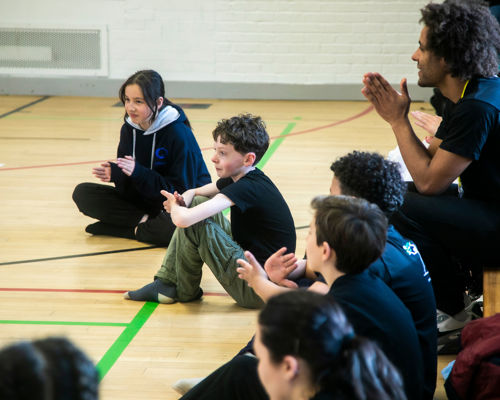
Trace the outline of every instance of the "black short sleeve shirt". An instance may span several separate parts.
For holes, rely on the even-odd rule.
[[[464,192],[464,197],[480,199],[490,201],[500,199],[500,77],[473,79],[468,84],[464,97],[455,104],[451,103],[446,108],[443,115],[443,121],[435,136],[443,141],[440,146],[443,150],[471,159],[471,164],[464,170],[460,176]]]
[[[296,236],[293,218],[286,202],[274,183],[260,170],[256,168],[235,182],[230,178],[221,178],[216,183],[220,192],[229,198],[234,204],[231,208],[231,227],[234,240],[245,250],[250,250],[262,265],[268,257],[284,245],[289,252],[295,252]]]

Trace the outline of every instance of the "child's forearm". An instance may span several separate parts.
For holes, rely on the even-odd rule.
[[[268,299],[281,293],[283,293],[292,289],[280,286],[267,279],[262,278],[257,280],[253,283],[252,287],[257,294],[265,303]]]
[[[203,186],[194,189],[195,195],[196,196],[203,196],[211,198],[215,196],[215,195],[219,193],[219,189],[217,187],[215,183],[210,183]]]
[[[199,204],[194,207],[189,208],[176,204],[172,204],[170,211],[172,222],[178,227],[184,228],[192,225],[220,212],[226,208],[232,205],[231,200],[222,194],[218,194],[209,200]]]

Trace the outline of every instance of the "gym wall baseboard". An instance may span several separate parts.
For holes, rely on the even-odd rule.
[[[362,84],[316,84],[312,85],[302,84],[249,83],[233,82],[219,82],[165,81],[167,97],[176,98],[200,98],[233,99],[284,100],[341,100],[348,101],[365,100],[360,91]],[[0,95],[40,95],[63,96],[106,97],[116,97],[123,80],[94,77],[76,78],[67,77],[55,78],[48,78],[0,76]],[[408,88],[413,101],[428,101],[432,93],[432,89],[419,87],[414,84],[409,84]],[[393,85],[397,88],[399,83]]]

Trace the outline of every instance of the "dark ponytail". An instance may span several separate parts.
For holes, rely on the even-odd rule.
[[[406,400],[402,379],[398,371],[374,342],[362,337],[356,337],[344,342],[338,360],[333,361],[329,368],[324,368],[323,373],[318,376],[317,386],[330,393],[337,393],[346,399],[367,400]]]
[[[331,393],[335,398],[361,400],[406,400],[401,377],[379,348],[369,340],[355,337],[353,328],[346,318],[341,308],[331,297],[304,290],[294,290],[271,298],[259,315],[260,339],[269,352],[271,360],[276,363],[280,363],[287,354],[303,359],[307,364],[317,390]]]

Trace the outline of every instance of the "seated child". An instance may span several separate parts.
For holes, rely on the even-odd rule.
[[[429,274],[415,245],[410,241],[402,237],[393,226],[389,225],[387,233],[387,239],[384,251],[380,257],[370,265],[369,272],[383,280],[399,298],[411,313],[418,335],[424,363],[424,398],[432,400],[435,389],[437,374],[437,334],[435,298]],[[348,195],[362,198],[378,206],[388,218],[402,206],[407,185],[402,179],[396,163],[385,159],[380,154],[376,153],[354,151],[336,160],[330,168],[334,174],[330,188],[330,195]],[[292,286],[291,283],[284,283],[286,268],[280,260],[291,255],[273,257],[265,263],[265,268],[271,280],[278,284]],[[302,272],[297,267],[293,273],[297,279],[306,272],[305,261],[300,261]],[[307,272],[310,277],[314,279],[314,273]]]
[[[116,162],[108,161],[93,169],[93,174],[104,183],[114,183],[115,187],[106,184],[82,183],[76,186],[73,193],[73,199],[82,213],[99,221],[86,226],[86,232],[96,235],[107,235],[127,238],[160,245],[167,246],[175,229],[169,215],[163,211],[161,190],[176,191],[180,192],[209,183],[211,179],[189,121],[181,107],[169,101],[165,96],[163,78],[154,70],[143,70],[135,73],[126,80],[119,90],[119,97],[125,108],[124,124],[121,129]]]
[[[217,182],[184,192],[182,196],[162,191],[167,198],[165,206],[177,228],[169,246],[161,267],[153,282],[138,290],[125,293],[124,298],[139,301],[151,301],[168,304],[177,301],[186,302],[198,299],[203,295],[200,285],[203,263],[207,264],[217,279],[232,298],[241,306],[251,308],[261,307],[264,303],[247,284],[238,278],[236,260],[244,257],[244,249],[250,250],[262,263],[283,245],[290,249],[295,249],[296,239],[293,219],[287,204],[279,191],[270,179],[255,166],[268,148],[269,138],[261,118],[246,114],[220,121],[213,132],[215,153],[212,159],[219,178]],[[221,211],[231,206],[231,222],[221,215]]]
[[[242,391],[256,392],[260,398],[265,398],[267,394],[271,400],[288,399],[292,400],[311,399],[325,399],[380,400],[384,399],[401,400],[406,399],[400,375],[376,344],[369,340],[355,335],[353,327],[347,320],[339,305],[330,297],[307,291],[299,291],[281,294],[270,299],[259,315],[255,347],[257,357],[239,356],[237,368],[228,369],[224,371],[232,381],[242,382],[242,386],[231,385],[227,387],[227,391],[221,394],[221,399],[238,399]],[[250,374],[256,385],[252,387],[244,384],[250,381],[239,374]],[[196,392],[190,393],[190,398],[199,398]]]
[[[422,357],[415,327],[409,312],[403,304],[384,282],[367,271],[368,266],[380,256],[384,248],[387,229],[387,219],[377,206],[369,203],[365,200],[346,196],[315,197],[311,205],[316,212],[310,225],[306,248],[310,267],[324,277],[329,290],[327,296],[333,297],[340,305],[357,334],[375,341],[402,375],[407,399],[422,400],[423,386]],[[238,387],[256,385],[256,382],[234,381],[224,370],[230,370],[236,373],[241,358],[246,356],[238,356],[223,367],[222,375],[214,373],[205,379],[184,396],[183,399],[222,399],[231,385],[237,386],[233,389],[240,399],[259,399],[259,392],[246,390],[239,391]],[[238,272],[254,288],[269,280],[250,252],[246,252],[246,258],[251,261],[239,260]],[[252,380],[252,374],[243,374],[242,379]]]

